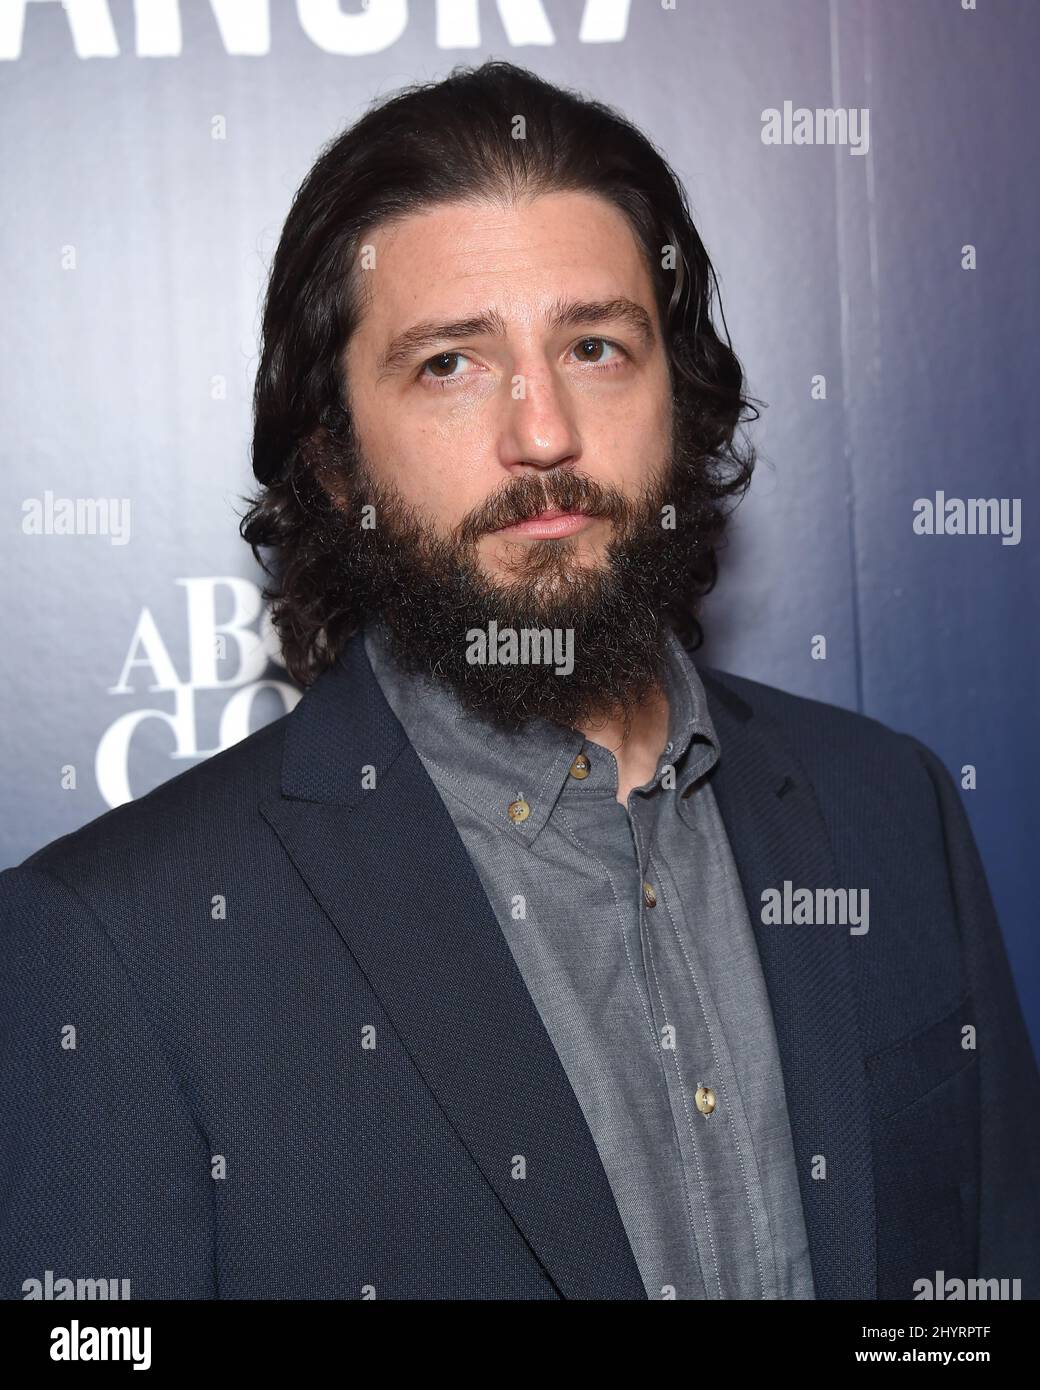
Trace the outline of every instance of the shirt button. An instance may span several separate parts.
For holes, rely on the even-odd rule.
[[[715,1093],[712,1088],[700,1085],[695,1094],[695,1103],[699,1112],[705,1115],[710,1115],[714,1110],[716,1103]]]
[[[530,813],[530,808],[528,803],[523,798],[519,798],[508,805],[507,814],[513,823],[520,823],[526,820]]]
[[[644,882],[643,887],[643,897],[646,905],[651,908],[655,906],[657,902],[657,897],[654,889],[650,884]]]
[[[586,779],[591,770],[591,764],[589,758],[583,753],[579,753],[574,759],[569,769],[570,775],[576,779],[581,780]]]

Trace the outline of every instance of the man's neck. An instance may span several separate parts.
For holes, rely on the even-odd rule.
[[[639,705],[628,721],[616,716],[579,729],[589,741],[613,752],[618,768],[617,801],[626,807],[630,791],[652,779],[668,736],[669,706],[664,688],[658,686],[650,697]]]

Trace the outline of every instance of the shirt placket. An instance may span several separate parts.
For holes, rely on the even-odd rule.
[[[654,807],[642,806],[639,811],[657,810],[646,828],[636,820],[635,836],[644,890],[640,897],[640,932],[652,1005],[659,1032],[668,1025],[675,1029],[674,1048],[664,1050],[666,1080],[687,1178],[706,1294],[710,1298],[762,1298],[770,1295],[761,1241],[768,1238],[764,1213],[756,1205],[754,1218],[749,1208],[748,1173],[740,1154],[750,1151],[750,1140],[738,1101],[719,1018],[710,1024],[704,1009],[714,1007],[703,993],[706,974],[696,954],[694,933],[686,929],[682,906],[660,845],[660,818],[668,808],[655,802],[662,792],[656,789]],[[731,1230],[734,1217],[749,1232],[746,1259],[733,1250],[719,1250],[716,1215],[724,1203],[730,1215],[724,1225]]]
[[[662,876],[654,872],[651,849],[662,790],[656,785],[649,798],[638,796],[631,798],[630,811],[640,884],[638,922],[644,982],[652,1010],[688,1203],[693,1246],[699,1271],[702,1298],[720,1298],[719,1264],[714,1242],[704,1160],[700,1152],[695,1122],[699,1119],[695,1101],[696,1081],[691,1086],[687,1059],[701,1054],[703,1028],[697,1030],[698,1036],[684,1041],[680,1052],[679,1041],[688,1024],[689,1009],[679,1010],[669,983],[670,971],[658,966],[664,950],[655,927],[664,906],[658,895],[666,891]]]

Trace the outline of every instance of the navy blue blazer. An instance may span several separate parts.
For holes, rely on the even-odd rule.
[[[580,1108],[448,812],[379,689],[358,636],[288,715],[138,799],[55,841],[0,877],[3,955],[0,973],[0,1297],[19,1300],[28,1279],[120,1278],[137,1298],[390,1298],[641,1299],[646,1296],[601,1162]],[[1040,1083],[978,853],[955,784],[930,749],[865,717],[706,668],[702,673],[722,751],[712,781],[745,891],[774,1014],[818,1299],[914,1298],[916,1280],[977,1277],[1020,1279],[1022,1298],[1040,1297]],[[841,926],[762,925],[762,892],[782,885],[870,889],[869,933],[855,936]]]

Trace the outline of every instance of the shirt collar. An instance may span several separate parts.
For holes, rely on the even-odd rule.
[[[450,686],[430,676],[402,671],[394,660],[383,626],[369,621],[362,636],[370,664],[383,693],[420,758],[435,769],[439,779],[472,810],[494,827],[532,844],[546,824],[561,796],[587,799],[616,798],[618,780],[615,754],[576,731],[543,719],[533,719],[517,732],[504,731],[464,706]],[[666,628],[663,650],[663,676],[669,700],[669,736],[648,789],[660,784],[669,767],[674,768],[674,795],[682,799],[718,760],[718,741],[708,711],[706,695],[692,659],[671,628]],[[591,767],[585,778],[575,778],[571,770],[577,756],[584,752]],[[527,804],[523,820],[509,814],[518,801]]]

